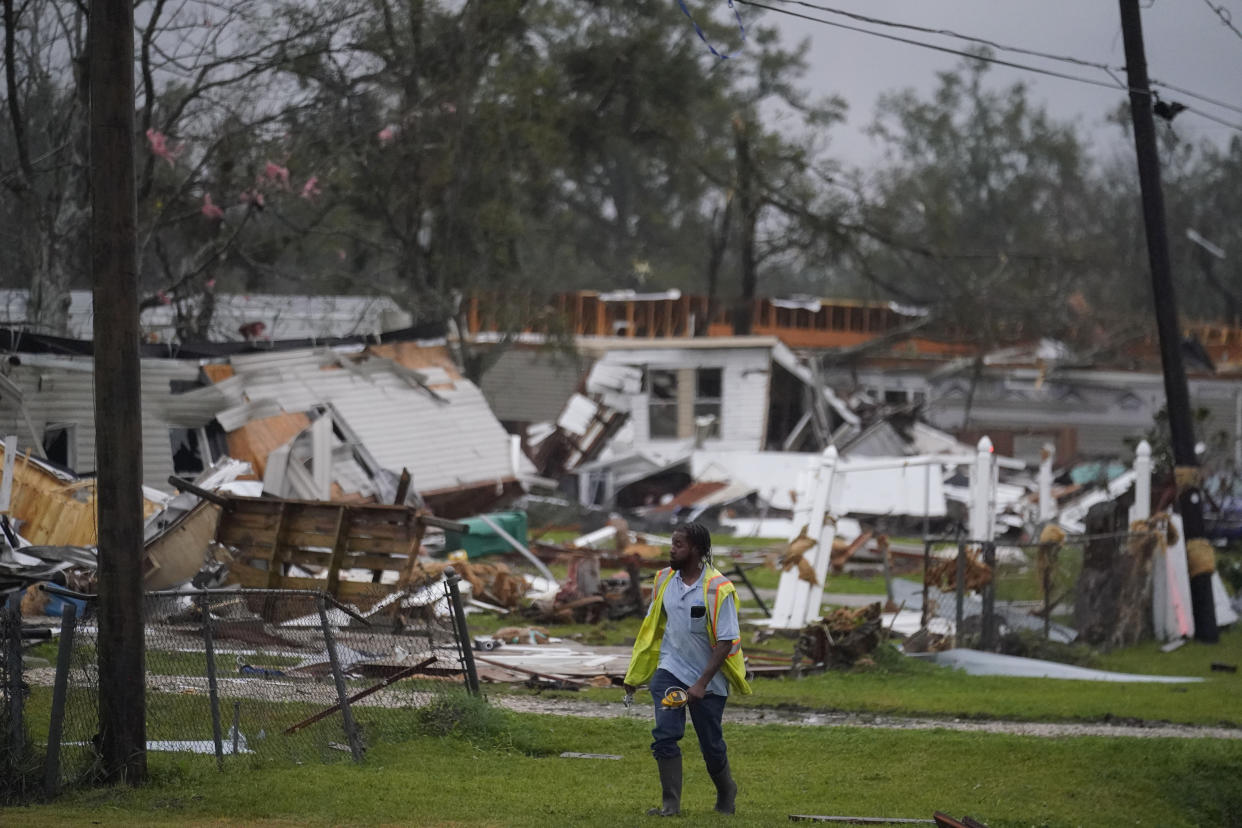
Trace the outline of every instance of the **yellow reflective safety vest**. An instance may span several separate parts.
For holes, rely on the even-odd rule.
[[[660,648],[667,619],[662,602],[663,596],[675,572],[670,567],[656,573],[652,600],[660,609],[648,613],[641,626],[635,642],[629,666],[624,681],[627,685],[636,686],[648,683],[658,666]],[[715,633],[720,608],[727,597],[736,594],[736,589],[726,577],[706,562],[700,577],[704,591],[704,605],[710,609],[708,631],[709,642],[714,647],[716,643]],[[739,638],[720,669],[732,690],[743,695],[751,694],[752,690],[746,679],[746,670]]]

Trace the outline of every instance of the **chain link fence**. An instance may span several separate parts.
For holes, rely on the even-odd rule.
[[[390,594],[378,585],[368,599],[345,605],[320,592],[237,589],[148,594],[144,599],[147,745],[149,753],[180,753],[213,757],[221,765],[234,761],[303,763],[362,760],[368,747],[380,741],[398,741],[418,731],[418,710],[433,701],[479,692],[455,576],[410,593]],[[4,752],[9,772],[19,760],[29,765],[22,786],[10,781],[0,788],[0,798],[16,801],[94,782],[98,778],[99,688],[97,661],[98,625],[94,596],[66,596],[54,667],[25,669],[30,701],[20,718],[27,737],[23,750],[14,750],[6,717]],[[10,685],[7,669],[0,677]]]
[[[22,663],[23,631],[18,596],[12,596],[0,608],[0,700],[3,704],[0,714],[0,803],[24,798],[37,789],[40,761],[31,743],[27,723],[26,709],[29,702],[30,690],[25,677]]]
[[[922,585],[912,584],[906,607],[919,606],[928,649],[953,646],[1038,656],[1046,643],[1121,646],[1151,636],[1151,566],[1154,532],[1120,532],[1088,536],[1051,535],[1042,542],[1009,544],[933,538],[925,543]]]

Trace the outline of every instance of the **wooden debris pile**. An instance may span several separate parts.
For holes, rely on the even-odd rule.
[[[243,497],[206,492],[181,482],[180,486],[221,507],[215,541],[230,551],[228,565],[230,581],[250,588],[323,590],[334,597],[365,609],[388,595],[422,585],[417,579],[429,576],[419,556],[424,530],[428,525],[465,532],[463,524],[437,518],[419,509],[399,505],[360,504]],[[506,578],[497,570],[476,570],[471,578],[459,564],[459,573],[475,587],[501,601],[512,601],[513,589],[525,592],[525,582],[505,569]]]
[[[804,628],[800,633],[795,648],[794,665],[804,662],[827,669],[838,667],[851,667],[867,659],[880,643],[882,636],[881,614],[882,608],[880,601],[860,608],[838,608]]]
[[[507,609],[518,609],[527,590],[526,580],[519,574],[515,574],[504,562],[487,563],[477,562],[452,562],[425,560],[420,559],[414,563],[409,572],[408,586],[412,591],[437,582],[442,578],[445,569],[451,566],[460,578],[470,584],[472,596],[477,600]]]
[[[531,616],[549,623],[582,623],[595,624],[607,619],[613,620],[646,611],[639,567],[647,564],[637,555],[618,556],[591,550],[579,550],[567,549],[562,551],[561,560],[568,560],[567,574],[558,591],[553,596],[535,601],[531,608]],[[606,578],[601,573],[601,565],[606,563],[625,567]]]

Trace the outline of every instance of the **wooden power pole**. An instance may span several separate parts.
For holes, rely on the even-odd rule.
[[[93,283],[96,451],[99,571],[98,667],[100,742],[104,772],[109,781],[139,784],[146,779],[145,664],[141,566],[143,543],[141,426],[135,194],[133,0],[90,0],[89,18],[90,252]]]
[[[1138,0],[1119,0],[1130,101],[1142,198],[1145,232],[1149,258],[1175,469],[1175,477],[1191,569],[1190,588],[1196,639],[1214,644],[1219,638],[1211,586],[1210,547],[1206,546],[1198,465],[1186,374],[1181,355],[1181,333],[1172,278],[1153,110],[1153,98],[1150,92]]]
[[[754,172],[748,118],[739,114],[733,118],[738,183],[737,192],[741,225],[740,253],[741,275],[741,297],[735,305],[732,314],[733,331],[734,335],[751,335],[752,323],[757,285],[757,260],[755,246],[755,239],[759,208],[755,192]]]

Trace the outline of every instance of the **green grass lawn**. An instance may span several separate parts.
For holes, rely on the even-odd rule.
[[[658,788],[646,723],[630,720],[599,721],[510,714],[502,739],[420,736],[374,747],[363,764],[293,765],[243,757],[229,761],[221,774],[210,759],[151,754],[152,783],[141,789],[94,789],[68,794],[55,804],[0,810],[0,823],[31,826],[108,825],[289,825],[618,826],[647,824],[643,811],[657,802]],[[791,813],[929,818],[934,810],[976,817],[991,826],[1242,825],[1242,742],[1211,740],[1143,740],[1093,737],[1050,739],[934,731],[908,732],[843,728],[735,727],[727,729],[733,768],[740,787],[735,825],[783,825]],[[682,823],[688,825],[719,825],[722,819],[711,811],[714,794],[692,744],[688,744]],[[561,759],[562,751],[618,754],[621,760]]]
[[[952,718],[1042,721],[1097,721],[1134,720],[1242,727],[1242,674],[1213,672],[1211,662],[1242,662],[1242,629],[1225,630],[1218,645],[1191,643],[1170,654],[1150,643],[1098,657],[1098,667],[1109,670],[1206,678],[1204,682],[1180,684],[1114,683],[1067,680],[977,676],[903,657],[887,648],[877,651],[876,666],[808,675],[798,678],[755,678],[752,696],[736,697],[730,703],[748,706]],[[570,696],[606,703],[617,703],[619,690],[583,690]],[[776,637],[759,644],[756,649],[788,651],[793,641]],[[489,692],[509,692],[506,687],[493,685]]]

